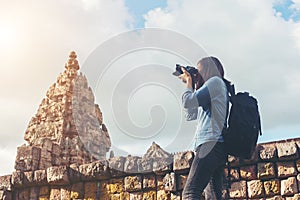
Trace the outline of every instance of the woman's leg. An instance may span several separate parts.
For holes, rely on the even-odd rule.
[[[223,164],[224,153],[222,149],[223,146],[218,143],[214,142],[210,142],[201,145],[197,148],[195,157],[192,164],[183,193],[183,200],[192,200],[196,199],[199,200],[204,189],[207,185],[213,175],[215,171],[219,166]]]

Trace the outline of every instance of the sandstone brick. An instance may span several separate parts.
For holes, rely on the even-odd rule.
[[[50,194],[50,188],[47,186],[41,186],[39,190],[39,197],[42,198],[46,198],[47,197],[48,198]]]
[[[177,193],[171,193],[171,198],[169,199],[174,200],[181,200],[181,193],[179,192],[175,192]]]
[[[124,191],[124,188],[123,179],[112,179],[110,183],[109,182],[108,186],[110,193],[114,194],[115,193],[120,193]]]
[[[290,197],[286,197],[286,200],[300,200],[300,194],[295,194],[294,196]]]
[[[72,185],[70,194],[70,198],[73,199],[83,199],[84,197],[84,185],[81,181],[81,183],[77,183]]]
[[[291,195],[296,194],[298,189],[297,188],[296,178],[295,177],[291,177],[287,179],[281,181],[281,195]]]
[[[34,170],[33,181],[34,183],[45,184],[47,181],[47,175],[46,170],[36,170],[35,172]]]
[[[247,198],[246,197],[246,181],[241,181],[239,182],[233,182],[231,185],[231,189],[230,187],[229,192],[230,198],[243,199]]]
[[[130,193],[129,195],[129,199],[132,200],[143,200],[143,193],[141,192],[137,192],[133,193]]]
[[[126,160],[124,164],[124,171],[127,173],[137,173],[138,171],[138,165],[137,160],[141,158],[136,156],[129,156],[131,155],[127,156]]]
[[[176,190],[176,180],[175,173],[173,172],[166,174],[163,179],[164,187],[165,190],[167,191],[171,191],[175,192]]]
[[[17,148],[17,154],[15,164],[15,168],[16,170],[25,171],[30,171],[37,170],[39,165],[40,155],[41,150],[39,147],[33,146],[27,146],[23,145]]]
[[[109,159],[109,167],[111,171],[111,175],[114,176],[118,176],[119,174],[119,172],[124,172],[124,165],[126,158],[124,157],[114,157]]]
[[[58,185],[58,184],[62,185],[63,184],[67,184],[69,183],[68,172],[68,167],[64,166],[58,166],[60,167],[55,166],[47,169],[47,180],[49,184],[53,184]]]
[[[157,189],[159,190],[163,190],[164,189],[164,185],[163,180],[164,176],[160,175],[158,175],[157,177],[156,175],[157,185]]]
[[[137,159],[138,171],[139,173],[143,173],[152,172],[153,168],[153,159],[151,158],[139,158]]]
[[[183,152],[177,153],[174,155],[173,162],[173,169],[175,172],[184,170],[188,170],[191,166],[194,157],[194,153],[191,151],[186,151],[188,152]]]
[[[278,154],[278,157],[281,159],[289,159],[296,158],[298,155],[296,145],[294,141],[289,141],[291,142],[284,142],[276,143],[277,150]]]
[[[30,200],[38,200],[39,198],[39,188],[37,187],[33,187],[31,188],[30,189]]]
[[[3,176],[0,176],[0,190],[9,190],[10,192],[11,188],[11,181],[12,175],[7,175]]]
[[[171,196],[170,192],[166,192],[165,190],[158,190],[157,193],[157,200],[168,200],[172,197]]]
[[[137,176],[128,176],[124,178],[124,183],[125,191],[134,191],[141,190],[142,188],[142,179],[140,175],[135,175]]]
[[[60,194],[61,192],[61,199],[70,199],[71,197],[71,186],[65,186],[61,187]]]
[[[98,190],[97,183],[95,182],[88,182],[84,184],[84,199],[88,199],[92,200],[93,199],[97,199],[97,188]],[[100,191],[100,188],[99,189]]]
[[[13,200],[12,192],[5,189],[4,190],[0,190],[0,199],[3,200]]]
[[[300,173],[300,160],[297,160],[296,163],[296,167],[298,172]]]
[[[259,156],[261,160],[270,160],[275,159],[277,155],[276,154],[276,147],[274,143],[270,144],[263,144],[259,145]]]
[[[155,200],[156,198],[156,191],[145,191],[147,192],[143,192],[143,196],[142,200]]]
[[[280,193],[280,181],[277,179],[273,180],[267,181],[264,182],[264,187],[266,196],[270,197],[271,196],[279,195]]]
[[[144,189],[153,188],[151,189],[156,188],[156,179],[154,175],[144,175],[143,182],[143,187]]]
[[[276,195],[276,196],[268,198],[265,199],[267,200],[285,200],[285,198],[279,195]]]
[[[177,178],[178,182],[178,190],[183,190],[187,180],[188,175],[178,175],[178,180]]]
[[[107,163],[103,161],[98,161],[87,164],[81,165],[79,167],[79,171],[83,180],[100,180],[109,178],[110,176],[108,168],[108,163]]]
[[[230,177],[231,181],[238,181],[240,178],[239,172],[239,168],[231,168],[230,171]]]
[[[30,199],[30,189],[21,189],[20,191],[19,189],[18,195],[18,199],[21,200],[26,200]]]
[[[61,197],[60,188],[56,187],[52,187],[50,191],[50,196],[49,200],[56,200],[61,199]]]
[[[164,174],[169,171],[171,171],[173,164],[172,165],[173,159],[174,158],[170,157],[168,158],[157,158],[153,160],[153,171],[157,174]]]
[[[251,198],[262,198],[264,195],[263,183],[259,180],[253,180],[248,182],[247,181],[248,193],[248,197]]]
[[[19,187],[23,185],[24,179],[24,172],[20,171],[14,171],[12,174],[12,183],[15,187]]]
[[[256,166],[254,165],[250,165],[252,166],[245,166],[240,168],[240,174],[242,179],[247,180],[252,180],[257,179]]]
[[[272,163],[258,163],[258,178],[261,179],[274,178],[275,176],[275,171],[274,164]]]
[[[23,183],[24,185],[29,186],[33,185],[34,180],[33,182],[34,176],[34,172],[30,171],[28,172],[23,172],[24,176]]]
[[[297,172],[295,168],[294,162],[278,162],[277,165],[278,177],[281,178],[292,176],[297,174]]]

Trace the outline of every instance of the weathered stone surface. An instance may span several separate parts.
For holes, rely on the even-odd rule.
[[[143,193],[141,192],[137,192],[133,193],[130,193],[129,198],[131,200],[142,200],[143,198]]]
[[[151,158],[139,158],[137,161],[138,168],[138,172],[140,173],[144,173],[151,172],[153,169],[153,159]]]
[[[230,198],[236,198],[245,199],[246,197],[246,181],[241,181],[239,182],[233,182],[231,185],[231,189],[230,187],[229,192]]]
[[[173,169],[175,172],[183,170],[186,170],[190,168],[194,157],[194,153],[191,151],[186,151],[188,152],[183,152],[177,153],[174,155],[173,168]]]
[[[158,175],[156,176],[157,184],[157,189],[160,190],[164,190],[164,185],[163,180],[164,176],[162,175]]]
[[[110,193],[120,193],[124,191],[124,188],[123,179],[112,179],[110,183],[109,182],[108,186]]]
[[[294,162],[278,162],[277,164],[276,162],[278,174],[279,179],[280,178],[282,178],[292,176],[297,174],[297,171],[296,171]]]
[[[297,188],[296,178],[294,177],[290,177],[290,178],[282,180],[281,183],[281,195],[291,195],[296,194],[298,189]]]
[[[104,161],[96,161],[91,163],[82,165],[79,166],[79,171],[83,180],[98,179],[106,179],[110,177],[110,174],[108,168],[108,163]]]
[[[137,160],[141,157],[133,156],[130,155],[126,157],[126,160],[124,164],[124,171],[127,173],[137,173],[138,171],[138,165]]]
[[[126,176],[124,179],[124,181],[125,191],[137,191],[142,189],[142,177],[139,175],[135,175],[137,176]]]
[[[29,146],[23,145],[17,148],[17,154],[15,164],[15,168],[16,170],[25,171],[30,171],[37,170],[39,166],[39,163],[41,150],[39,147],[33,146]]]
[[[143,197],[142,200],[155,200],[156,198],[156,193],[157,195],[156,191],[148,191],[143,193]]]
[[[30,186],[34,184],[34,180],[33,182],[34,176],[34,172],[30,171],[31,172],[23,172],[24,175],[23,180],[23,184],[27,186]]]
[[[39,197],[42,198],[48,198],[50,194],[50,188],[47,186],[41,186],[39,190]]]
[[[176,190],[176,180],[175,173],[173,172],[166,174],[164,178],[163,177],[164,188],[166,191],[170,191],[175,192]]]
[[[145,189],[152,188],[150,189],[155,189],[156,187],[156,179],[154,175],[144,175],[143,182],[143,188]]]
[[[272,163],[258,163],[258,178],[261,179],[274,178],[275,176],[275,171],[274,164]]]
[[[257,174],[256,170],[256,166],[254,165],[250,165],[252,166],[245,166],[240,168],[240,174],[242,179],[247,180],[252,180],[257,179],[257,175],[255,174]]]
[[[30,190],[30,195],[29,193],[30,198],[28,199],[33,200],[39,200],[39,187],[31,187]]]
[[[265,199],[267,200],[285,200],[285,198],[279,195],[276,196],[268,198]]]
[[[178,190],[183,190],[187,180],[188,176],[189,175],[178,175],[178,180],[177,178],[178,182],[177,186],[178,184]]]
[[[277,150],[278,154],[278,157],[281,159],[285,159],[296,158],[298,156],[297,152],[297,148],[295,142],[293,141],[289,141],[291,142],[284,142],[276,143]]]
[[[253,180],[248,182],[247,181],[248,193],[248,197],[251,198],[262,198],[264,196],[263,183],[259,180]]]
[[[52,187],[50,190],[50,196],[49,200],[56,200],[61,199],[61,197],[60,188],[58,187]]]
[[[70,198],[73,199],[83,199],[84,197],[84,184],[82,182],[78,183],[72,184],[70,195]]]
[[[284,199],[289,200],[300,200],[300,194],[295,194],[295,195],[291,197],[287,197]]]
[[[171,200],[181,200],[181,196],[180,192],[175,192],[177,193],[171,193]]]
[[[119,157],[114,157],[109,159],[109,167],[111,175],[112,176],[114,177],[123,175],[124,173],[124,164],[126,160],[126,158],[121,156]]]
[[[298,172],[300,173],[300,160],[297,160],[296,163],[296,167]]]
[[[260,159],[265,160],[270,160],[275,159],[277,155],[276,154],[276,148],[275,144],[271,143],[272,144],[263,144],[259,145],[259,155]]]
[[[157,193],[157,200],[169,200],[171,197],[171,193],[169,192],[164,191],[166,190],[158,190]]]
[[[230,177],[231,181],[236,181],[240,179],[239,168],[231,168],[230,171]]]
[[[30,199],[30,189],[26,188],[27,189],[23,189],[19,190],[18,194],[18,198],[21,200],[25,200]]]
[[[36,170],[35,172],[34,170],[34,175],[33,182],[41,184],[45,184],[47,181],[47,175],[46,170]]]
[[[97,195],[99,191],[100,193],[100,187],[98,190],[98,183],[94,182],[88,182],[84,184],[84,199],[97,199]]]
[[[271,196],[279,195],[280,193],[280,181],[277,179],[273,180],[265,181],[264,183],[264,187],[266,196],[270,197]]]
[[[21,187],[23,185],[24,179],[24,172],[20,171],[14,171],[12,174],[12,180],[11,178],[12,184],[16,187]]]
[[[50,184],[56,184],[54,185],[63,184],[67,184],[69,183],[68,172],[68,167],[64,166],[58,166],[60,167],[54,166],[56,167],[51,167],[47,169],[47,182]]]
[[[61,192],[60,190],[61,198],[62,199],[70,199],[71,197],[71,186],[64,186],[62,187],[61,188]]]
[[[11,190],[11,182],[12,176],[10,175],[6,175],[4,176],[0,176],[0,190]]]

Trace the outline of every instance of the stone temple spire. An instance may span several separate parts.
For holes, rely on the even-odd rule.
[[[79,73],[79,66],[76,53],[72,51],[66,64],[64,72],[59,75],[56,82],[51,85],[40,105],[35,116],[31,119],[25,132],[24,139],[28,142],[28,146],[21,146],[18,150],[15,169],[19,170],[38,169],[45,169],[50,166],[63,165],[69,165],[74,163],[81,164],[88,163],[100,159],[106,159],[106,153],[110,150],[111,143],[110,138],[106,127],[103,122],[102,113],[99,107],[95,102],[93,91],[88,85],[86,77],[81,73]],[[40,154],[35,154],[35,158],[23,156],[24,152],[30,151],[33,149],[40,149]],[[31,163],[29,166],[25,163]]]

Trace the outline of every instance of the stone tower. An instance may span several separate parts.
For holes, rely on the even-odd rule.
[[[26,171],[40,169],[45,169],[51,166],[57,166],[75,164],[82,164],[89,163],[96,160],[104,160],[110,148],[111,144],[110,138],[106,127],[103,123],[102,113],[98,105],[94,103],[94,95],[91,89],[88,85],[86,77],[81,73],[79,73],[79,66],[76,54],[74,51],[70,53],[69,58],[65,66],[64,72],[59,75],[56,82],[50,87],[40,105],[35,116],[30,120],[24,138],[29,144],[18,147],[18,151],[15,166],[16,170]]]

